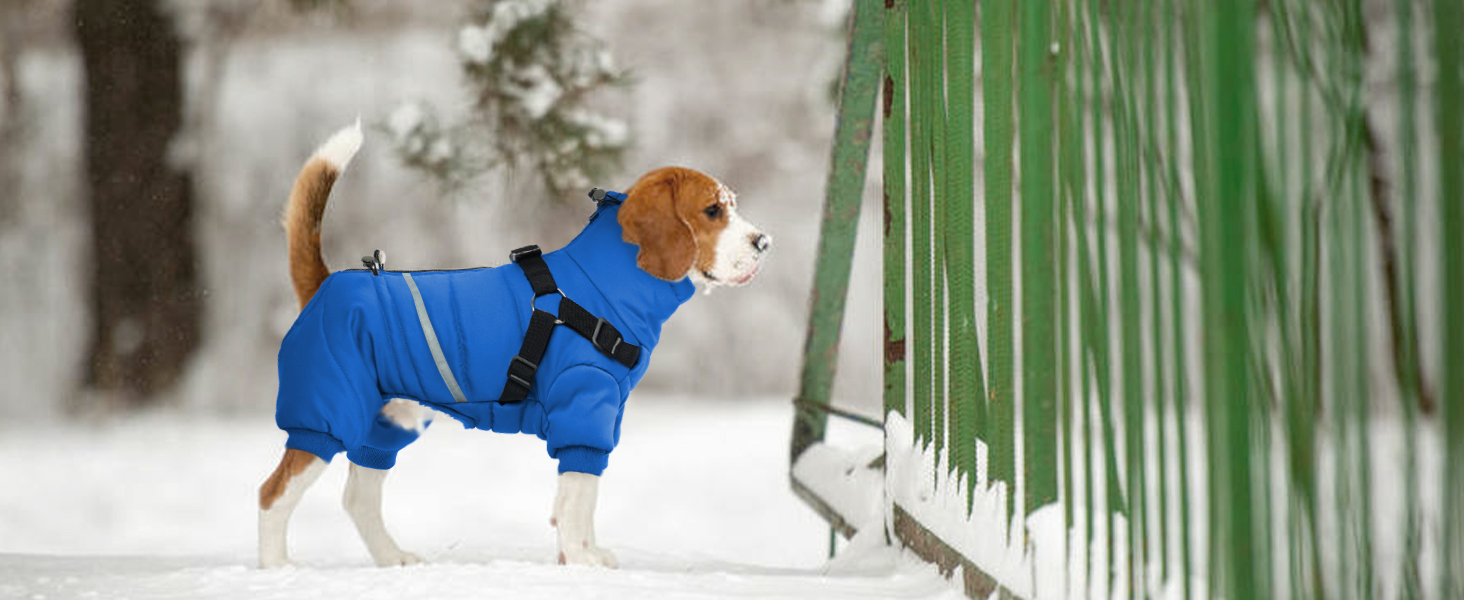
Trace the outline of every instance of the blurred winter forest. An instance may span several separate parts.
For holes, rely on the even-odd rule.
[[[453,268],[504,264],[511,248],[533,243],[556,249],[576,234],[593,207],[583,194],[589,186],[623,189],[645,170],[674,163],[714,173],[739,193],[740,209],[777,239],[770,261],[752,286],[700,296],[673,317],[642,389],[682,396],[790,397],[796,384],[834,116],[831,90],[841,64],[847,2],[840,0],[517,2],[520,18],[553,3],[567,24],[544,35],[570,35],[583,56],[530,73],[532,81],[505,84],[492,51],[515,51],[493,24],[495,2],[376,0],[0,0],[0,381],[0,416],[111,414],[155,405],[207,412],[255,412],[274,407],[277,345],[297,313],[288,278],[280,211],[296,171],[318,142],[359,117],[366,128],[366,145],[337,185],[322,231],[327,264],[334,270],[359,266],[357,258],[382,248],[389,268]],[[842,402],[876,413],[879,374],[876,214],[866,209],[836,392]]]

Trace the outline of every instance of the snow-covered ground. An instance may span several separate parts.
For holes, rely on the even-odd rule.
[[[602,483],[597,518],[599,540],[621,558],[620,571],[558,567],[548,517],[555,484],[555,467],[536,438],[467,431],[449,419],[438,421],[421,440],[403,452],[386,488],[385,511],[388,525],[403,547],[423,555],[428,565],[378,570],[371,562],[339,502],[346,472],[342,456],[304,498],[290,532],[294,567],[270,572],[254,569],[257,486],[277,462],[283,438],[268,415],[223,417],[165,413],[94,425],[4,423],[0,432],[0,598],[722,598],[959,598],[959,593],[930,566],[882,545],[882,531],[848,544],[833,562],[826,562],[828,528],[788,490],[787,441],[792,407],[776,399],[692,400],[636,395],[627,410],[623,437]]]

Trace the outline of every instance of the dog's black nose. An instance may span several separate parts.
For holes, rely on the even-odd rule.
[[[771,244],[771,238],[764,234],[758,233],[751,236],[751,243],[758,252],[766,252]]]

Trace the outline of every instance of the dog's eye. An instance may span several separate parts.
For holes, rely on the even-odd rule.
[[[722,208],[720,204],[713,204],[704,209],[704,213],[709,219],[716,220],[722,215]]]

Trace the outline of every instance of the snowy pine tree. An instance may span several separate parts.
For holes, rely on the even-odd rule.
[[[479,0],[471,6],[467,22],[457,33],[457,52],[475,101],[473,113],[461,122],[442,124],[429,104],[407,102],[392,113],[385,124],[404,163],[427,173],[453,189],[497,168],[505,167],[531,170],[554,195],[585,188],[616,170],[631,139],[626,122],[597,113],[592,108],[594,93],[628,82],[624,73],[617,69],[605,44],[574,25],[571,2],[559,0]]]

